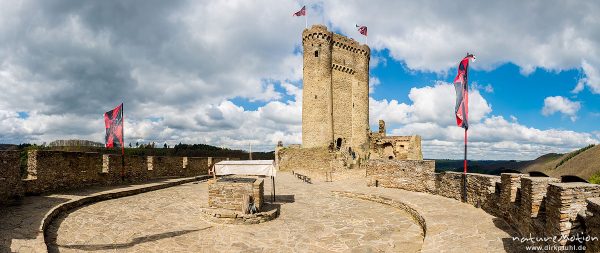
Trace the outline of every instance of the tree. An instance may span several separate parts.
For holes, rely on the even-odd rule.
[[[163,148],[166,148],[164,149],[168,148],[168,146],[166,142],[163,146]]]
[[[137,141],[135,145],[136,145],[136,148],[139,147],[139,143]]]

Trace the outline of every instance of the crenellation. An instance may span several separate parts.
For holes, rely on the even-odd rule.
[[[583,223],[588,202],[585,200],[600,196],[600,185],[584,183],[550,183],[547,192],[546,215],[545,230],[546,236],[568,236],[585,233],[585,227]],[[559,245],[564,245],[571,244],[565,238],[558,242]]]

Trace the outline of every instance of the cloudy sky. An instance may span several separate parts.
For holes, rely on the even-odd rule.
[[[368,25],[371,50],[371,125],[374,130],[378,119],[386,119],[389,134],[420,134],[423,138],[424,155],[428,158],[461,158],[463,131],[453,124],[454,94],[451,85],[458,61],[469,51],[478,56],[470,71],[471,99],[470,157],[477,159],[530,159],[549,152],[566,152],[600,140],[600,18],[600,4],[589,1],[480,1],[250,1],[59,1],[16,1],[0,0],[0,143],[44,142],[73,138],[102,141],[104,128],[102,114],[124,101],[126,142],[205,143],[233,148],[246,148],[251,142],[254,149],[271,150],[279,139],[286,144],[301,143],[302,61],[301,35],[305,21],[290,15],[306,4],[309,24],[325,24],[332,30],[364,42],[364,38],[355,29],[355,24]]]

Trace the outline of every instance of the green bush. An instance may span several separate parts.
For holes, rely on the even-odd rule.
[[[600,171],[597,172],[588,179],[588,182],[595,184],[600,184]]]

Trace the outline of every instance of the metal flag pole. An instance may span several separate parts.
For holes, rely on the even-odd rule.
[[[305,28],[308,28],[307,23],[307,14],[305,13],[304,17],[305,15]]]
[[[463,202],[467,202],[467,158],[467,141],[468,133],[467,135],[468,128],[465,128],[464,131],[464,161],[463,180]]]
[[[124,106],[122,102],[121,109],[121,117],[122,123],[121,121],[122,127],[122,132],[121,137],[122,141],[121,144],[122,154],[121,158],[122,163],[121,174],[122,181],[124,181],[125,160],[124,149],[124,110]]]

